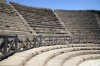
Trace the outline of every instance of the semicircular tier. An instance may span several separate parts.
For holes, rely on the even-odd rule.
[[[14,35],[18,34],[20,36],[28,36],[32,35],[31,31],[30,31],[26,25],[25,25],[23,20],[19,17],[18,13],[11,7],[11,5],[3,3],[0,3],[0,35]]]
[[[21,14],[28,23],[30,26],[30,27],[34,28],[32,29],[37,31],[35,32],[40,35],[50,35],[50,36],[54,35],[57,36],[55,35],[65,36],[63,35],[68,35],[68,33],[69,32],[65,31],[65,29],[56,16],[52,10],[48,8],[44,8],[34,7],[30,7],[22,5],[12,2],[11,1],[12,6]]]
[[[96,34],[100,34],[100,26],[99,28],[100,22],[100,11],[90,10],[55,10],[55,12],[62,22],[64,22],[65,25],[69,32],[73,35],[91,35],[89,34],[93,35]]]

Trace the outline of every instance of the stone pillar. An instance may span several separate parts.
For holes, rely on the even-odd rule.
[[[0,3],[6,3],[6,0],[0,0]]]

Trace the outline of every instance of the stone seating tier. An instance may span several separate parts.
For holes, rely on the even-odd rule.
[[[26,36],[31,35],[32,35],[31,31],[25,26],[27,25],[24,25],[24,23],[22,19],[21,19],[17,13],[11,6],[11,5],[3,3],[0,3],[0,16],[1,14],[0,19],[0,35],[14,35],[18,34],[19,35],[28,35]]]
[[[30,22],[27,24],[31,24],[42,25],[40,24],[44,25],[45,24],[50,25],[54,24],[55,25],[61,25],[61,23],[52,21],[50,22],[45,21],[45,22],[38,21],[36,22]]]
[[[36,27],[34,26],[39,27],[37,26],[42,27],[54,27],[52,28],[61,27],[62,28],[64,26],[58,25],[34,25],[36,24],[32,25],[31,23],[30,27]]]
[[[62,62],[61,64],[63,65],[65,65],[67,61],[69,61],[74,58],[77,57],[81,58],[84,57],[85,60],[94,59],[99,59],[100,57],[100,47],[99,49],[100,45],[98,44],[67,44],[69,45],[64,45],[48,46],[36,48],[21,52],[15,53],[15,54],[0,62],[0,66],[8,66],[6,65],[10,66],[8,65],[13,66],[33,66],[31,65],[36,66],[45,66],[49,65],[50,66],[50,64],[47,64],[51,61],[49,60],[52,60],[55,58],[55,60],[57,59],[57,61],[54,61],[56,62],[52,61],[52,62],[51,65],[54,66],[54,65],[52,65],[54,63],[57,65],[56,63],[57,63],[60,64],[60,60],[61,62],[60,58],[61,60],[62,58]],[[79,61],[77,61],[78,64],[79,62],[80,61],[82,60],[80,58]],[[91,55],[90,57],[88,56],[90,54]],[[87,56],[82,56],[84,55],[88,55]],[[61,57],[58,57],[59,55]],[[59,61],[58,59],[56,58],[59,58]],[[92,59],[91,57],[92,55]],[[59,66],[61,65],[58,65]]]
[[[67,61],[62,65],[65,66],[77,66],[81,63],[88,60],[100,59],[100,54],[91,54],[93,55],[90,54],[88,55],[83,55],[75,57],[72,58]]]
[[[15,8],[17,10],[21,13],[19,14],[22,14],[25,19],[29,22],[28,20],[32,20],[33,21],[35,19],[40,20],[38,21],[42,20],[45,21],[43,20],[48,20],[49,22],[49,18],[51,20],[58,20],[53,13],[54,12],[50,9],[44,8],[39,8],[31,7],[20,5],[16,3],[12,3],[11,1],[11,3]],[[31,19],[31,17],[32,17],[32,18]]]
[[[56,30],[55,34],[52,30],[51,33],[53,34],[51,35],[56,35],[57,32],[59,32],[60,35],[60,32],[62,34],[63,34],[67,33],[65,34],[68,35],[67,31],[65,32],[63,33],[62,31],[63,31],[63,27],[65,29],[62,25],[59,21],[58,19],[51,9],[47,8],[42,8],[34,7],[30,7],[22,5],[12,2],[9,4],[13,4],[12,5],[24,18],[30,26],[31,27],[34,29],[38,29],[36,28],[40,29],[40,34],[38,31],[36,33],[40,35],[45,34],[46,36],[48,32],[49,33],[51,31],[49,30],[48,30],[45,28],[51,29],[55,29]],[[47,30],[48,31],[46,32],[41,29],[43,29]],[[59,30],[57,29],[60,29],[61,31],[61,32]],[[41,31],[42,30],[42,32]]]
[[[71,58],[76,56],[83,55],[88,55],[92,53],[93,53],[97,54],[95,52],[96,50],[91,50],[91,53],[90,50],[82,50],[80,51],[75,51],[59,54],[61,55],[56,56],[48,61],[46,64],[46,66],[51,66],[49,65],[54,66],[63,66],[64,62],[66,61],[67,62],[68,59],[68,62]],[[98,52],[99,51],[97,51],[97,52]],[[67,63],[66,63],[66,64],[67,64]]]
[[[95,60],[90,60],[83,62],[77,66],[100,66],[100,59],[93,59]]]
[[[83,31],[83,35],[85,33],[86,34],[87,33],[91,33],[91,32],[95,34],[96,34],[96,31],[98,35],[100,31],[100,29],[99,24],[98,24],[96,16],[94,16],[98,13],[90,12],[93,10],[55,10],[55,12],[59,18],[60,18],[62,22],[64,22],[65,25],[69,32],[73,33],[77,32],[81,32],[81,28],[82,30],[85,29],[85,31]]]
[[[13,35],[26,36],[31,36],[29,32],[19,31],[6,30],[0,30],[0,35]]]
[[[11,6],[7,4],[3,3],[0,3],[0,13],[4,13],[10,16],[14,16],[14,17],[19,15],[17,14],[16,13],[13,9],[12,7],[11,9]]]
[[[59,34],[59,36],[66,36],[67,33],[66,33],[65,28],[60,28],[59,27],[54,29],[53,27],[51,28],[50,27],[42,27],[42,28],[41,27],[38,27],[36,28],[36,27],[33,27],[33,30],[35,30],[37,34],[39,34],[39,35],[43,35],[43,36],[56,36],[54,34]],[[53,34],[53,33],[55,33]]]
[[[37,28],[33,30],[36,30],[36,32],[53,32],[58,33],[56,32],[61,33],[66,33],[65,30],[66,29],[59,29],[61,28],[57,29],[58,28],[54,29],[48,28],[42,29],[40,30],[39,28]]]
[[[98,14],[99,19],[100,17],[100,10],[91,10],[89,11],[97,14]]]

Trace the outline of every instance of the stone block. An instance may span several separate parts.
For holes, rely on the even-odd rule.
[[[6,59],[0,62],[0,66],[23,66],[26,62],[26,58],[25,57],[15,56],[11,56]]]

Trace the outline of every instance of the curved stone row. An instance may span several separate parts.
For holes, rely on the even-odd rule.
[[[99,59],[100,59],[100,54],[98,53],[99,54],[94,54],[90,55],[92,54],[88,55],[83,55],[75,57],[72,58],[67,61],[62,65],[65,66],[77,66],[81,63],[88,60]]]
[[[80,34],[82,35],[85,34],[83,35],[90,34],[88,35],[93,34],[91,35],[95,34],[99,34],[100,32],[100,27],[99,29],[100,21],[99,23],[100,19],[100,11],[92,10],[55,10],[54,12],[50,9],[49,8],[45,8],[31,7],[22,5],[12,2],[11,3],[11,4],[0,3],[0,32],[2,34],[16,34],[21,35],[19,34],[24,35],[33,35],[34,32],[35,34],[35,30],[37,34],[42,35],[56,35],[65,36],[71,33],[73,35],[80,35]],[[26,25],[24,23],[25,20],[28,24]],[[21,16],[23,16],[21,17],[25,19],[21,19],[20,15]],[[32,30],[29,30],[29,28],[32,28]],[[29,25],[31,26],[26,26],[28,25]],[[64,24],[61,23],[63,22]],[[22,29],[19,29],[20,28]],[[8,31],[5,31],[6,30]],[[12,31],[9,31],[10,30]]]
[[[72,44],[70,45],[63,45],[49,46],[36,48],[21,52],[15,53],[15,54],[0,62],[0,66],[6,66],[4,65],[8,66],[6,65],[11,66],[44,66],[48,65],[48,64],[50,61],[51,60],[54,58],[56,58],[58,56],[62,56],[64,57],[59,57],[59,59],[63,59],[62,62],[63,60],[62,65],[66,59],[69,60],[74,57],[81,55],[85,55],[92,54],[90,55],[95,54],[99,54],[100,52],[100,45],[98,44],[78,44],[74,45],[76,44]],[[64,55],[64,54],[68,54],[65,56]],[[59,63],[59,60],[55,61],[57,62],[58,61]],[[67,58],[62,58],[65,57],[66,57]],[[52,63],[51,65],[53,66]]]
[[[19,35],[24,35],[24,36],[28,35],[26,36],[31,35],[30,30],[25,26],[23,21],[16,12],[11,6],[11,5],[3,3],[0,3],[0,35],[14,35],[18,34]]]
[[[33,30],[36,30],[37,34],[41,35],[45,35],[43,34],[48,35],[50,34],[51,35],[67,35],[67,31],[65,31],[65,29],[62,24],[61,24],[56,16],[51,9],[47,8],[30,7],[22,5],[12,2],[11,1],[12,6],[21,14],[28,23],[30,26],[31,28],[32,26]]]
[[[96,60],[90,60],[83,62],[77,66],[100,66],[100,59]]]
[[[4,60],[0,62],[0,66],[6,66],[4,65],[13,66],[24,66],[22,65],[27,64],[25,63],[31,59],[31,58],[36,56],[44,52],[56,49],[59,49],[64,48],[69,46],[65,45],[67,46],[63,45],[59,45],[57,46],[53,46],[41,47],[32,49],[25,51],[17,53],[15,53],[15,54],[11,56],[6,59],[4,59]]]
[[[92,34],[100,34],[100,30],[99,26],[100,22],[99,24],[100,18],[97,17],[99,17],[99,13],[100,13],[99,11],[91,10],[55,10],[55,12],[59,18],[60,18],[62,22],[64,22],[65,25],[69,32],[73,35],[76,34],[74,35],[79,35],[79,34],[83,35]],[[97,11],[98,13],[96,13]]]
[[[83,55],[96,54],[97,53],[98,55],[99,51],[100,50],[90,50],[92,51],[88,50],[82,50],[78,51],[74,51],[61,54],[53,58],[47,62],[46,66],[62,66],[65,61],[68,60],[69,60],[73,57]]]

